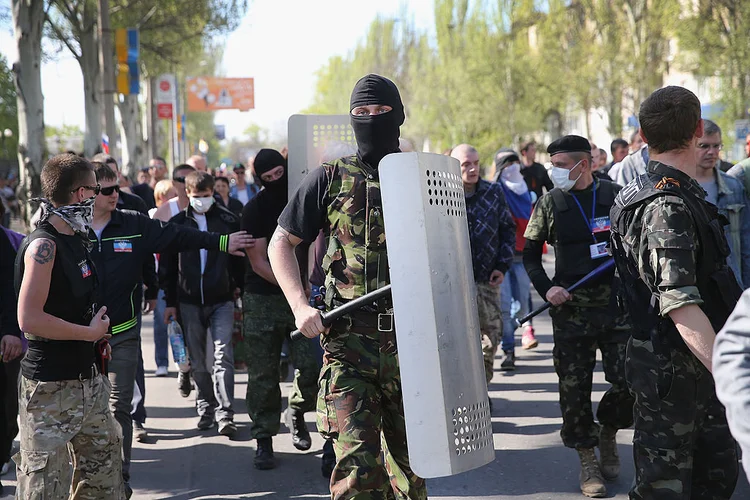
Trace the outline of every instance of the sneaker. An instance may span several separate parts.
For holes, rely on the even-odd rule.
[[[287,421],[286,424],[290,431],[294,447],[299,450],[304,451],[311,449],[311,438],[304,419],[304,412],[297,410],[293,410],[289,408],[286,413],[287,417]]]
[[[218,430],[219,434],[230,437],[234,436],[237,430],[236,424],[229,418],[226,418],[219,421]]]
[[[329,480],[332,474],[334,468],[336,464],[336,458],[334,450],[333,442],[331,439],[327,439],[324,444],[323,449],[323,453],[321,463],[321,473],[323,477]]]
[[[266,438],[261,438],[257,439],[257,446],[256,455],[254,459],[254,468],[261,470],[269,470],[275,468],[275,459],[273,451],[272,440],[271,436]]]
[[[533,333],[535,332],[533,326],[529,325],[524,328],[521,342],[523,350],[528,350],[536,348],[538,345],[538,341]]]
[[[168,367],[164,366],[158,366],[155,372],[155,376],[158,377],[164,377],[168,376]]]
[[[192,390],[192,384],[190,374],[190,372],[185,372],[179,371],[178,378],[178,386],[180,394],[183,398],[188,398]]]
[[[133,435],[135,439],[139,442],[144,442],[148,435],[148,434],[144,427],[142,423],[133,421]]]
[[[213,415],[205,414],[200,417],[197,426],[198,430],[208,430],[212,428],[215,422]]]
[[[514,351],[505,351],[505,357],[501,363],[500,367],[501,371],[515,371],[515,356]]]

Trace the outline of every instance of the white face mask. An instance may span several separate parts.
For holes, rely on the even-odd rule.
[[[582,172],[574,179],[569,179],[569,174],[579,166],[582,160],[581,160],[572,168],[570,170],[554,166],[551,167],[550,172],[550,177],[555,187],[567,192],[572,188],[581,176]]]
[[[213,196],[206,197],[190,197],[190,204],[194,211],[200,214],[206,213],[211,207],[214,204],[215,200]]]

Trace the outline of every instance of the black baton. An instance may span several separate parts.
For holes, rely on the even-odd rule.
[[[611,258],[592,271],[568,288],[565,290],[570,293],[571,293],[584,284],[594,278],[613,267],[615,263],[613,258]],[[550,302],[545,302],[542,306],[519,319],[514,319],[517,329],[524,323],[550,308],[551,304]]]
[[[391,292],[391,286],[390,284],[350,301],[338,307],[327,313],[321,313],[322,322],[325,327],[330,326],[334,321],[363,307],[369,305],[386,296],[390,296]],[[290,336],[291,340],[297,340],[305,337],[300,330],[294,330]]]

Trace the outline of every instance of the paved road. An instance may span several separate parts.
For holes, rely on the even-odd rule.
[[[246,374],[238,373],[236,391],[238,434],[233,441],[218,435],[215,430],[202,432],[195,429],[197,418],[192,406],[194,398],[184,399],[177,392],[176,374],[172,373],[169,378],[154,378],[153,339],[150,319],[145,320],[143,333],[147,375],[147,397],[149,441],[133,445],[132,485],[137,499],[246,499],[327,498],[327,482],[321,477],[319,469],[322,440],[314,433],[314,451],[300,453],[293,448],[285,426],[274,442],[279,467],[271,471],[256,471],[252,465],[255,448],[249,437],[248,422],[243,403],[247,380]],[[493,425],[496,460],[483,468],[454,477],[428,481],[430,498],[448,499],[505,498],[566,500],[583,498],[578,491],[577,453],[562,446],[558,433],[561,422],[557,400],[557,384],[551,360],[551,326],[546,316],[536,322],[540,345],[538,349],[528,352],[519,349],[518,370],[512,374],[497,372],[490,387],[494,404]],[[610,498],[625,499],[633,475],[631,430],[618,434],[619,450],[624,463],[621,478],[609,485]],[[595,398],[599,399],[607,387],[599,365],[594,382]],[[750,490],[743,476],[734,499],[750,499]],[[4,480],[6,494],[13,494],[14,484],[12,472]],[[314,428],[314,415],[308,414],[310,429]]]

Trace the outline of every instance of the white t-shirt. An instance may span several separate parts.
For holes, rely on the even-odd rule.
[[[203,214],[198,214],[197,212],[193,212],[193,215],[198,224],[199,230],[203,232],[207,232],[207,225],[206,216]],[[201,263],[201,274],[204,274],[205,269],[207,261],[207,256],[208,250],[204,249],[200,249]]]
[[[249,200],[246,187],[244,188],[238,188],[237,191],[237,198],[243,205],[243,206],[247,204]]]

